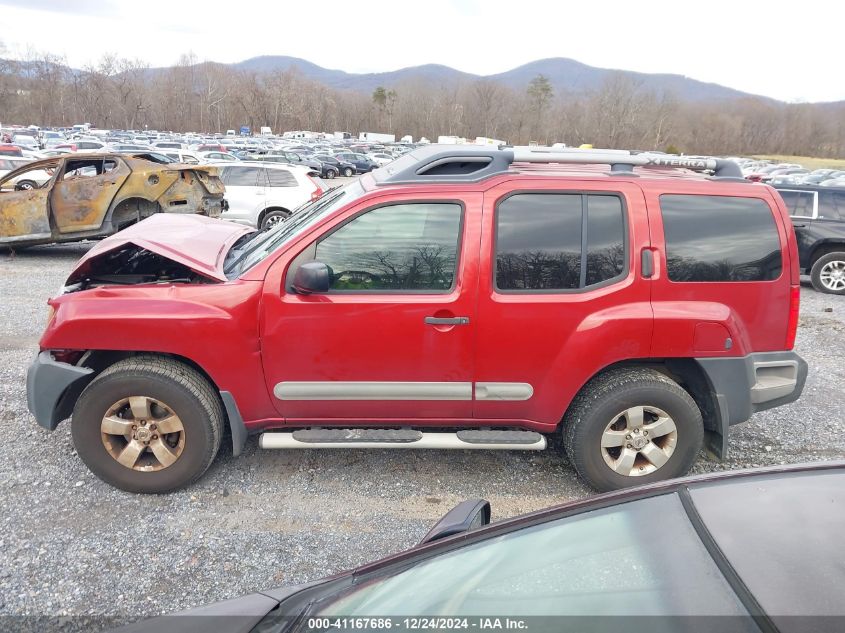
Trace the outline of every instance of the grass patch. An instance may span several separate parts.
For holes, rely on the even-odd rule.
[[[759,155],[752,158],[763,160],[769,160],[780,163],[794,163],[801,164],[804,168],[812,170],[819,169],[845,169],[845,159],[837,159],[821,158],[801,156],[773,155]]]

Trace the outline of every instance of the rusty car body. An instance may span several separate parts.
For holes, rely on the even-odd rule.
[[[113,154],[72,154],[31,162],[4,175],[0,180],[0,248],[18,248],[34,245],[105,237],[156,213],[199,214],[217,218],[226,207],[223,184],[216,168],[196,165],[161,164],[129,156]],[[19,185],[28,171],[48,175],[49,179],[39,186],[26,188]]]

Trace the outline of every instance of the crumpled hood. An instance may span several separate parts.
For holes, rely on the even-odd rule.
[[[81,258],[70,274],[67,284],[76,283],[88,274],[92,261],[129,244],[149,251],[187,267],[197,274],[219,281],[227,281],[222,267],[225,255],[233,243],[242,236],[256,230],[233,223],[194,214],[157,214],[102,240]]]

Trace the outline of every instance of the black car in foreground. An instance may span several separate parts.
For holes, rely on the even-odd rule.
[[[443,518],[417,547],[375,563],[307,585],[264,591],[179,614],[143,621],[118,630],[124,633],[146,631],[204,631],[273,633],[356,630],[456,630],[589,631],[780,632],[784,633],[842,631],[845,626],[845,462],[728,472],[670,481],[598,496],[489,525],[490,505],[482,500],[463,502]]]
[[[782,197],[789,211],[795,231],[799,253],[799,260],[802,271],[810,275],[812,284],[817,291],[840,295],[845,295],[845,187],[829,187],[817,185],[777,185],[776,188]]]

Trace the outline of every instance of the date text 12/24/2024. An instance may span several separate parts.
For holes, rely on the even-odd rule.
[[[528,630],[528,623],[523,619],[519,619],[500,617],[476,617],[472,618],[436,617],[325,617],[323,618],[310,618],[307,622],[306,632],[313,633],[336,630],[394,630],[401,631],[424,630],[428,631],[447,630]]]

